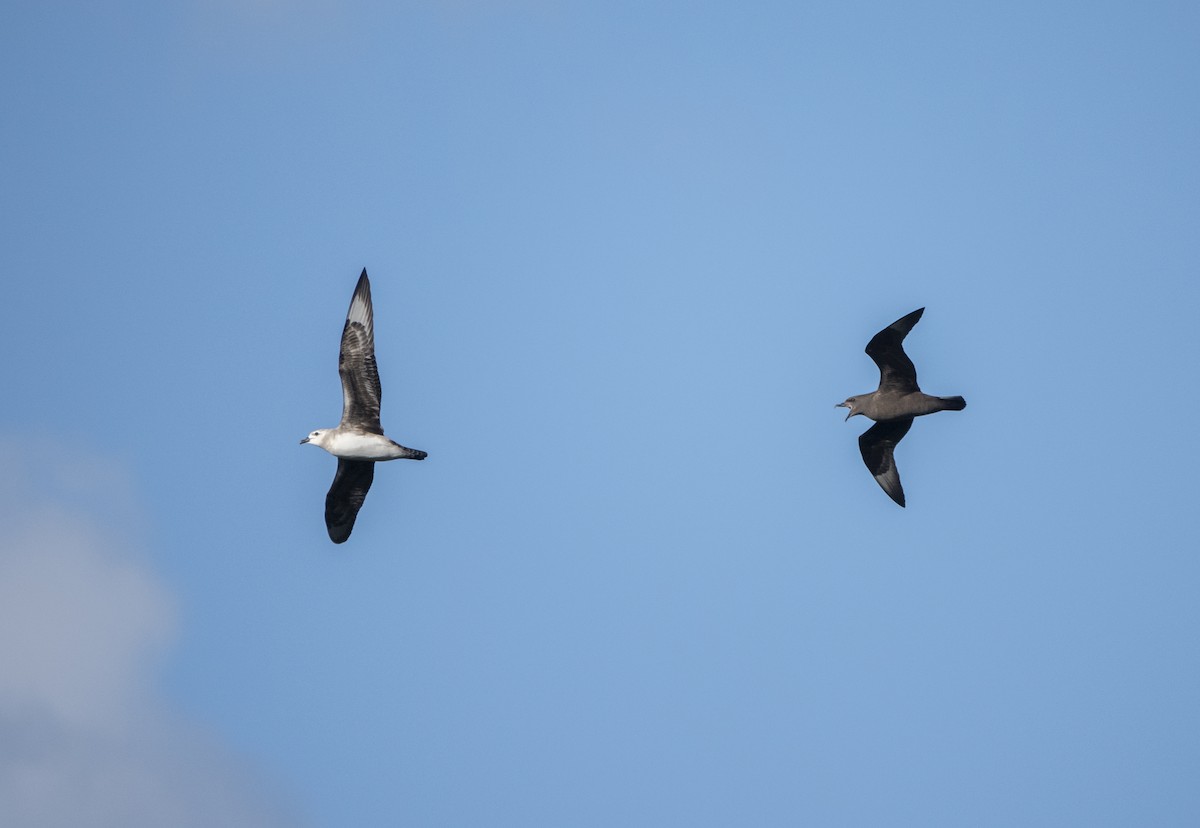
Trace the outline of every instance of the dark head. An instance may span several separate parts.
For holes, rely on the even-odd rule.
[[[844,419],[848,421],[853,415],[861,415],[862,411],[857,409],[861,408],[859,397],[853,396],[848,398],[844,401],[835,405],[835,407],[845,407],[850,410]]]

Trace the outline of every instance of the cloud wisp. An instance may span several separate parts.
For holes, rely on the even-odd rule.
[[[0,458],[7,473],[0,487],[0,824],[30,826],[280,826],[297,824],[259,775],[201,726],[177,714],[158,690],[156,669],[171,643],[178,616],[172,593],[132,548],[136,543],[104,516],[136,514],[127,486],[117,485],[101,463],[79,459],[33,462],[29,450],[0,444]]]

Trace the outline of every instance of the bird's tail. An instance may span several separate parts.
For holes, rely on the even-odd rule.
[[[400,451],[395,455],[394,459],[403,459],[424,460],[427,456],[427,452],[417,449],[412,449],[391,441],[393,446]]]
[[[966,400],[961,396],[953,396],[949,397],[938,397],[943,405],[943,410],[951,410],[955,411],[962,410],[966,407]]]

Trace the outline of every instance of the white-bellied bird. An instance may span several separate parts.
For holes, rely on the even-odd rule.
[[[428,453],[400,445],[385,436],[380,421],[381,387],[374,354],[373,312],[369,281],[365,267],[360,276],[350,304],[341,339],[339,370],[343,392],[343,410],[340,424],[335,428],[317,429],[299,442],[317,445],[338,458],[337,472],[326,498],[325,518],[329,537],[336,544],[347,540],[373,480],[375,463],[395,459],[423,460]]]

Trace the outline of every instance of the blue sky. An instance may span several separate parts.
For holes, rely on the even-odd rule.
[[[1198,542],[1190,419],[1196,409],[1200,251],[1200,13],[1191,3],[876,3],[238,2],[45,3],[8,7],[0,28],[3,272],[0,569],[0,822],[35,825],[457,826],[1194,825],[1200,817]],[[349,543],[330,545],[321,515],[335,460],[297,440],[340,416],[336,345],[356,276],[371,273],[386,430],[430,459],[382,466]],[[905,343],[928,393],[965,395],[968,409],[919,420],[896,453],[910,505],[899,510],[869,477],[837,402],[878,382],[863,346],[875,331],[921,305],[928,311]]]

